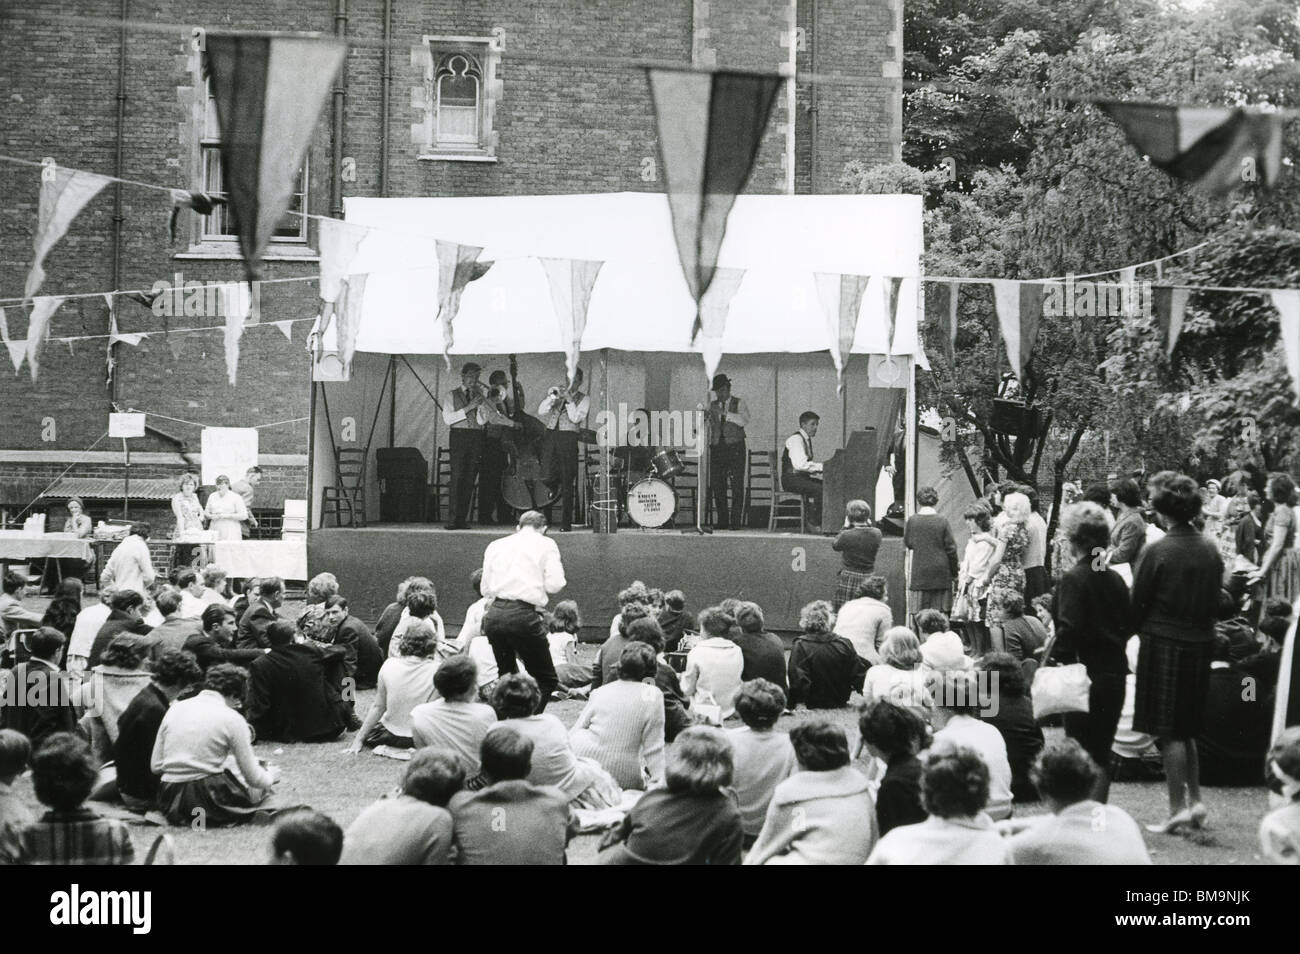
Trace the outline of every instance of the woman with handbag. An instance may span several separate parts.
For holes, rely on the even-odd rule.
[[[1200,799],[1199,765],[1195,739],[1202,728],[1207,696],[1223,564],[1216,545],[1196,530],[1192,522],[1200,513],[1201,501],[1195,481],[1183,474],[1156,486],[1152,504],[1170,525],[1166,536],[1144,548],[1134,570],[1132,601],[1134,627],[1141,638],[1136,680],[1136,695],[1133,729],[1158,737],[1170,798],[1170,819],[1148,829],[1158,833],[1173,833],[1187,826],[1202,827],[1208,814]]]
[[[1068,507],[1062,514],[1062,529],[1074,558],[1072,566],[1063,575],[1057,589],[1054,614],[1055,654],[1059,661],[1083,663],[1091,681],[1087,712],[1065,715],[1066,735],[1078,741],[1100,768],[1091,798],[1104,804],[1108,798],[1112,746],[1124,704],[1128,666],[1124,648],[1134,629],[1128,589],[1120,575],[1100,562],[1110,540],[1110,523],[1107,513],[1095,503],[1085,502]]]

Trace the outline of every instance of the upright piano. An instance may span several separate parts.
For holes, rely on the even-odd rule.
[[[823,465],[822,528],[826,530],[837,528],[843,523],[846,503],[857,498],[866,501],[872,506],[874,515],[874,502],[880,467],[877,432],[874,428],[849,432],[847,447],[836,451]]]

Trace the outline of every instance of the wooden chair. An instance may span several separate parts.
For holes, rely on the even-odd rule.
[[[322,492],[322,527],[326,517],[332,513],[337,526],[364,527],[366,523],[365,487],[368,452],[364,449],[339,449],[336,456],[336,484],[332,487],[326,487]],[[343,523],[344,510],[347,516],[347,524]]]
[[[787,491],[780,487],[778,480],[774,474],[772,481],[774,487],[768,525],[769,531],[774,531],[786,525],[796,524],[801,533],[808,533],[806,498],[803,494]]]
[[[436,447],[434,455],[433,478],[428,507],[428,520],[435,523],[441,522],[443,513],[450,511],[450,452],[448,447]]]
[[[676,524],[682,526],[694,526],[696,521],[696,495],[699,491],[698,459],[683,459],[684,468],[682,472],[668,482],[676,490],[678,507],[673,519]]]
[[[769,525],[771,520],[771,513],[775,491],[773,462],[774,454],[770,451],[757,451],[749,450],[747,456],[747,463],[743,509],[743,520],[746,527],[751,526],[751,510],[755,505],[766,506],[769,511]]]

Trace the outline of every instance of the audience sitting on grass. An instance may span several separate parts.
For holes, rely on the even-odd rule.
[[[326,633],[331,627],[326,617],[326,601],[339,593],[339,583],[334,574],[326,572],[315,575],[308,583],[304,596],[305,607],[296,619],[297,630],[301,637],[308,640],[325,641]]]
[[[565,726],[556,715],[538,711],[541,701],[541,692],[535,680],[526,674],[516,673],[502,677],[494,687],[492,705],[502,725],[512,729],[532,742],[528,781],[537,786],[558,788],[576,808],[602,809],[618,805],[622,797],[621,788],[596,760],[578,757],[574,752]]]
[[[1006,614],[1001,624],[1001,630],[1003,646],[1001,650],[1019,661],[1037,658],[1038,650],[1042,649],[1048,637],[1047,630],[1037,616],[1026,614],[1024,598],[1018,594],[1012,594],[1002,603]]]
[[[219,604],[212,604],[205,609],[200,622],[201,628],[198,633],[189,637],[181,648],[193,654],[201,670],[205,672],[213,666],[220,664],[231,664],[246,668],[269,650],[254,646],[245,648],[237,648],[235,644],[237,627],[234,611]]]
[[[230,606],[233,602],[226,596],[227,584],[227,574],[226,570],[215,564],[210,563],[204,567],[201,573],[201,579],[203,590],[199,598],[205,608],[210,605],[220,604]]]
[[[469,655],[458,655],[445,660],[432,677],[438,698],[412,708],[410,719],[414,747],[421,750],[430,748],[453,754],[464,763],[468,778],[479,773],[479,754],[483,738],[498,718],[491,706],[478,702],[478,667]]]
[[[779,636],[765,631],[765,620],[761,608],[754,602],[742,602],[735,618],[741,632],[733,638],[741,650],[743,658],[742,681],[765,679],[781,688],[783,693],[788,689],[784,643]]]
[[[532,783],[533,771],[534,740],[511,725],[498,725],[489,732],[482,744],[480,759],[486,786],[477,791],[463,791],[452,797],[448,806],[453,818],[457,865],[565,865],[566,849],[577,828],[565,794],[554,788]],[[507,676],[504,683],[519,676]]]
[[[152,658],[156,659],[166,652],[183,648],[189,638],[201,632],[201,622],[202,612],[207,607],[200,607],[195,618],[184,617],[181,610],[184,595],[175,587],[166,587],[155,597],[155,605],[164,618],[163,623],[153,629],[149,635],[151,641],[150,654]]]
[[[128,865],[134,862],[134,850],[128,827],[121,821],[103,817],[85,805],[98,780],[99,770],[87,742],[76,734],[60,732],[49,736],[36,750],[31,760],[33,786],[36,798],[49,810],[17,831],[12,863],[20,865]]]
[[[39,625],[52,627],[60,631],[70,641],[75,630],[77,619],[81,611],[83,585],[81,579],[69,577],[60,581],[56,587],[52,598],[41,617]],[[67,664],[63,661],[65,668]]]
[[[1223,632],[1216,633],[1204,707],[1204,720],[1196,739],[1201,783],[1208,785],[1254,785],[1262,778],[1271,739],[1278,656],[1272,656],[1273,666],[1255,665],[1253,653],[1259,649],[1253,632],[1246,629],[1236,642]]]
[[[482,621],[490,600],[481,596],[482,567],[474,570],[470,578],[471,585],[477,599],[467,610],[456,642],[462,652],[470,656],[477,665],[480,696],[485,701],[490,695],[491,688],[499,676],[498,664],[489,640],[482,632]]]
[[[437,645],[435,633],[427,618],[419,619],[399,637],[395,637],[400,654],[385,661],[379,671],[375,697],[367,714],[347,751],[351,753],[360,753],[362,746],[400,750],[413,748],[411,714],[414,708],[431,700],[435,694],[434,678],[438,665],[435,654]],[[428,597],[423,590],[410,594],[408,605],[418,605]]]
[[[576,756],[596,759],[622,788],[640,790],[656,785],[664,778],[665,718],[663,695],[653,684],[657,661],[654,648],[643,642],[633,642],[624,649],[619,661],[619,679],[592,690],[589,701],[570,731],[570,742]]]
[[[654,626],[658,626],[657,621],[650,618],[648,608],[644,603],[633,601],[623,605],[620,614],[616,617],[617,627],[601,645],[592,668],[592,680],[590,684],[593,690],[618,678],[617,666],[623,650],[634,641],[630,633],[633,624],[647,618]],[[660,639],[664,635],[660,629]]]
[[[974,661],[968,656],[960,635],[951,630],[948,618],[940,610],[926,609],[917,614],[916,622],[924,666],[929,670],[936,671],[971,669]]]
[[[114,756],[117,794],[128,810],[143,813],[156,808],[160,777],[152,769],[152,756],[159,729],[172,702],[201,683],[203,675],[192,653],[172,649],[154,662],[151,682],[134,696],[117,721],[117,736]]]
[[[684,634],[689,631],[694,631],[696,627],[696,618],[685,610],[686,598],[681,590],[673,589],[664,594],[664,608],[658,613],[657,618],[664,634],[666,652],[675,652]]]
[[[633,641],[647,644],[656,652],[656,664],[653,682],[663,695],[665,743],[671,743],[682,730],[695,723],[689,709],[689,701],[682,690],[677,673],[665,659],[663,651],[663,635],[655,619],[645,618],[634,621],[629,628],[629,635],[634,637]]]
[[[841,708],[846,705],[854,688],[862,685],[864,665],[849,639],[833,634],[834,615],[829,601],[816,601],[803,607],[800,614],[801,635],[794,641],[788,664],[789,682],[789,702],[792,708],[802,704],[809,709]]]
[[[981,713],[990,713],[997,705],[989,679],[976,679],[973,674],[956,671],[945,671],[935,683],[934,743],[969,748],[981,758],[986,767],[988,779],[985,803],[981,807],[994,821],[1010,817],[1012,809],[1012,774],[1006,744],[999,730],[992,724],[980,720]]]
[[[383,657],[388,659],[393,634],[405,608],[410,583],[416,577],[409,577],[398,585],[393,602],[389,603],[381,613],[374,628],[374,635]],[[478,591],[478,582],[474,579],[473,583],[476,594]],[[476,573],[481,579],[481,570]],[[480,600],[486,605],[486,600]]]
[[[435,646],[445,642],[446,638],[443,619],[437,611],[438,601],[435,585],[425,577],[412,577],[407,583],[406,603],[398,620],[389,645],[388,659],[397,658],[401,653],[401,639],[407,630],[423,620],[434,632]]]
[[[884,698],[863,708],[858,721],[862,745],[872,757],[883,762],[886,766],[876,794],[876,813],[879,831],[882,836],[895,828],[925,821],[927,814],[923,802],[921,789],[922,767],[918,754],[929,746],[929,726],[915,710]]]
[[[365,809],[347,829],[340,865],[448,865],[453,863],[453,820],[448,808],[449,801],[463,788],[466,776],[465,764],[457,754],[443,749],[423,748],[413,754],[407,766],[398,792],[375,802]],[[480,752],[474,751],[473,764],[478,765]]]
[[[177,572],[174,587],[180,593],[179,616],[186,619],[197,620],[206,606],[203,597],[205,590],[204,584],[196,570],[189,566],[180,568]],[[159,606],[159,610],[166,617],[166,612]]]
[[[270,863],[276,865],[304,865],[323,866],[338,865],[344,846],[344,833],[337,823],[323,813],[303,806],[280,813],[274,820],[272,838]]]
[[[849,745],[844,729],[827,721],[814,720],[800,723],[791,729],[789,736],[799,770],[776,786],[761,832],[745,859],[746,864],[862,865],[869,856],[877,838],[876,816],[868,779],[851,766]]]
[[[886,633],[893,624],[892,611],[887,602],[887,579],[879,575],[869,575],[858,584],[855,597],[843,603],[836,612],[834,632],[852,642],[858,656],[870,667],[879,663],[879,652]]]
[[[69,672],[79,674],[87,668],[90,654],[97,634],[112,612],[110,604],[117,591],[116,587],[109,586],[98,589],[98,602],[82,609],[78,612],[71,636],[67,644],[66,665]]]
[[[337,688],[326,673],[331,661],[342,661],[344,650],[339,646],[331,646],[323,649],[313,642],[295,642],[295,626],[287,621],[279,619],[266,629],[271,649],[250,663],[245,715],[260,739],[288,743],[333,741],[341,735],[345,727],[344,706]]]
[[[0,865],[13,863],[19,847],[18,833],[36,818],[13,787],[16,779],[25,772],[31,756],[31,744],[25,735],[14,730],[0,729]]]
[[[255,599],[251,597],[248,607],[238,618],[238,624],[236,646],[240,649],[266,649],[270,647],[266,632],[268,627],[279,618],[277,610],[284,604],[285,588],[283,580],[278,577],[259,578]]]
[[[720,607],[704,609],[699,616],[699,622],[704,638],[688,652],[682,680],[683,691],[692,701],[692,708],[698,713],[701,705],[712,703],[720,708],[722,721],[734,715],[734,701],[741,684],[745,658],[741,649],[731,637],[738,628],[735,617]]]
[[[990,653],[978,661],[978,671],[984,674],[994,703],[982,717],[983,721],[994,726],[1003,738],[1011,771],[1011,792],[1015,802],[1037,802],[1039,791],[1030,778],[1031,767],[1044,745],[1044,735],[1034,717],[1032,703],[1028,695],[1026,682],[1020,662],[1007,653]]]
[[[1151,861],[1139,826],[1127,813],[1115,806],[1094,801],[1092,797],[1100,769],[1075,739],[1066,738],[1044,748],[1033,763],[1032,778],[1052,814],[1031,818],[1009,841],[1015,865],[1149,865]]]
[[[239,712],[247,692],[248,675],[245,669],[229,664],[217,664],[206,672],[202,691],[190,699],[173,702],[160,724],[151,759],[151,768],[160,778],[158,801],[161,812],[172,825],[188,826],[200,819],[207,828],[250,822],[260,812],[264,812],[273,785],[278,781],[278,772],[263,765],[253,753],[250,727]],[[238,774],[227,767],[227,761],[233,759]]]
[[[1262,820],[1259,832],[1262,855],[1271,864],[1300,865],[1300,726],[1291,726],[1279,734],[1268,755],[1266,780],[1275,802],[1280,804]]]
[[[0,727],[20,732],[28,738],[34,749],[39,749],[46,738],[55,733],[75,731],[77,719],[73,697],[74,681],[57,663],[63,652],[65,639],[62,633],[50,627],[42,627],[26,636],[27,661],[18,664],[8,675],[8,689],[0,693]]]
[[[620,825],[609,833],[599,858],[600,864],[697,865],[740,865],[743,854],[743,826],[736,793],[730,787],[734,778],[733,748],[727,734],[713,727],[696,726],[683,731],[667,752],[664,784],[649,791],[633,807]]]
[[[648,587],[641,581],[637,580],[619,592],[617,598],[619,613],[615,615],[611,621],[609,633],[610,637],[616,636],[623,630],[624,612],[630,605],[636,605],[644,609],[645,613],[636,614],[636,618],[651,613]]]
[[[123,633],[130,633],[142,636],[148,636],[152,629],[143,619],[145,608],[145,597],[139,592],[132,590],[120,590],[113,597],[109,616],[96,635],[90,650],[87,666],[94,667],[102,661],[103,654],[116,636]]]
[[[927,677],[922,665],[923,660],[920,642],[910,629],[902,626],[889,628],[880,649],[880,662],[867,671],[862,693],[865,704],[870,705],[880,700],[887,700],[912,709],[925,720],[929,721],[930,694],[927,687]]]
[[[78,706],[85,714],[79,722],[79,731],[89,742],[98,766],[112,761],[119,730],[119,719],[136,695],[150,683],[152,674],[143,666],[149,648],[144,638],[125,633],[115,638],[104,654],[102,662],[87,672],[78,692]]]
[[[746,848],[751,847],[762,828],[775,788],[796,770],[795,754],[787,733],[776,731],[775,726],[786,706],[785,692],[773,682],[763,679],[755,679],[742,684],[736,698],[736,710],[744,725],[726,730],[733,749],[734,765],[732,785],[738,800]]]
[[[989,796],[990,777],[988,766],[976,750],[940,741],[936,735],[935,744],[925,758],[921,783],[923,800],[928,816],[924,822],[896,827],[882,837],[866,862],[873,865],[1004,865],[1013,863],[1011,849],[985,810]]]
[[[557,603],[548,618],[548,641],[552,660],[561,689],[566,690],[579,689],[592,684],[592,667],[579,663],[577,655],[577,634],[581,631],[582,623],[576,602],[568,600]]]

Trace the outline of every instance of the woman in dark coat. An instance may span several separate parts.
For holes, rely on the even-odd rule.
[[[1095,503],[1083,502],[1065,509],[1061,528],[1073,556],[1073,564],[1063,575],[1057,589],[1053,618],[1056,641],[1053,658],[1061,663],[1083,662],[1091,682],[1088,713],[1071,713],[1065,716],[1066,735],[1077,740],[1101,769],[1091,798],[1102,803],[1107,802],[1110,779],[1111,750],[1125,699],[1128,666],[1125,648],[1134,628],[1128,588],[1119,573],[1103,566],[1103,560],[1110,538],[1110,521],[1105,511]]]
[[[1158,737],[1169,789],[1170,817],[1163,825],[1149,826],[1149,830],[1169,834],[1187,826],[1200,827],[1208,814],[1200,799],[1199,766],[1195,739],[1202,729],[1208,691],[1218,596],[1223,575],[1223,562],[1214,543],[1196,530],[1192,523],[1201,511],[1201,500],[1195,480],[1180,474],[1155,488],[1152,503],[1170,525],[1166,537],[1144,547],[1135,566],[1132,599],[1135,628],[1141,639],[1137,673],[1133,730]]]

